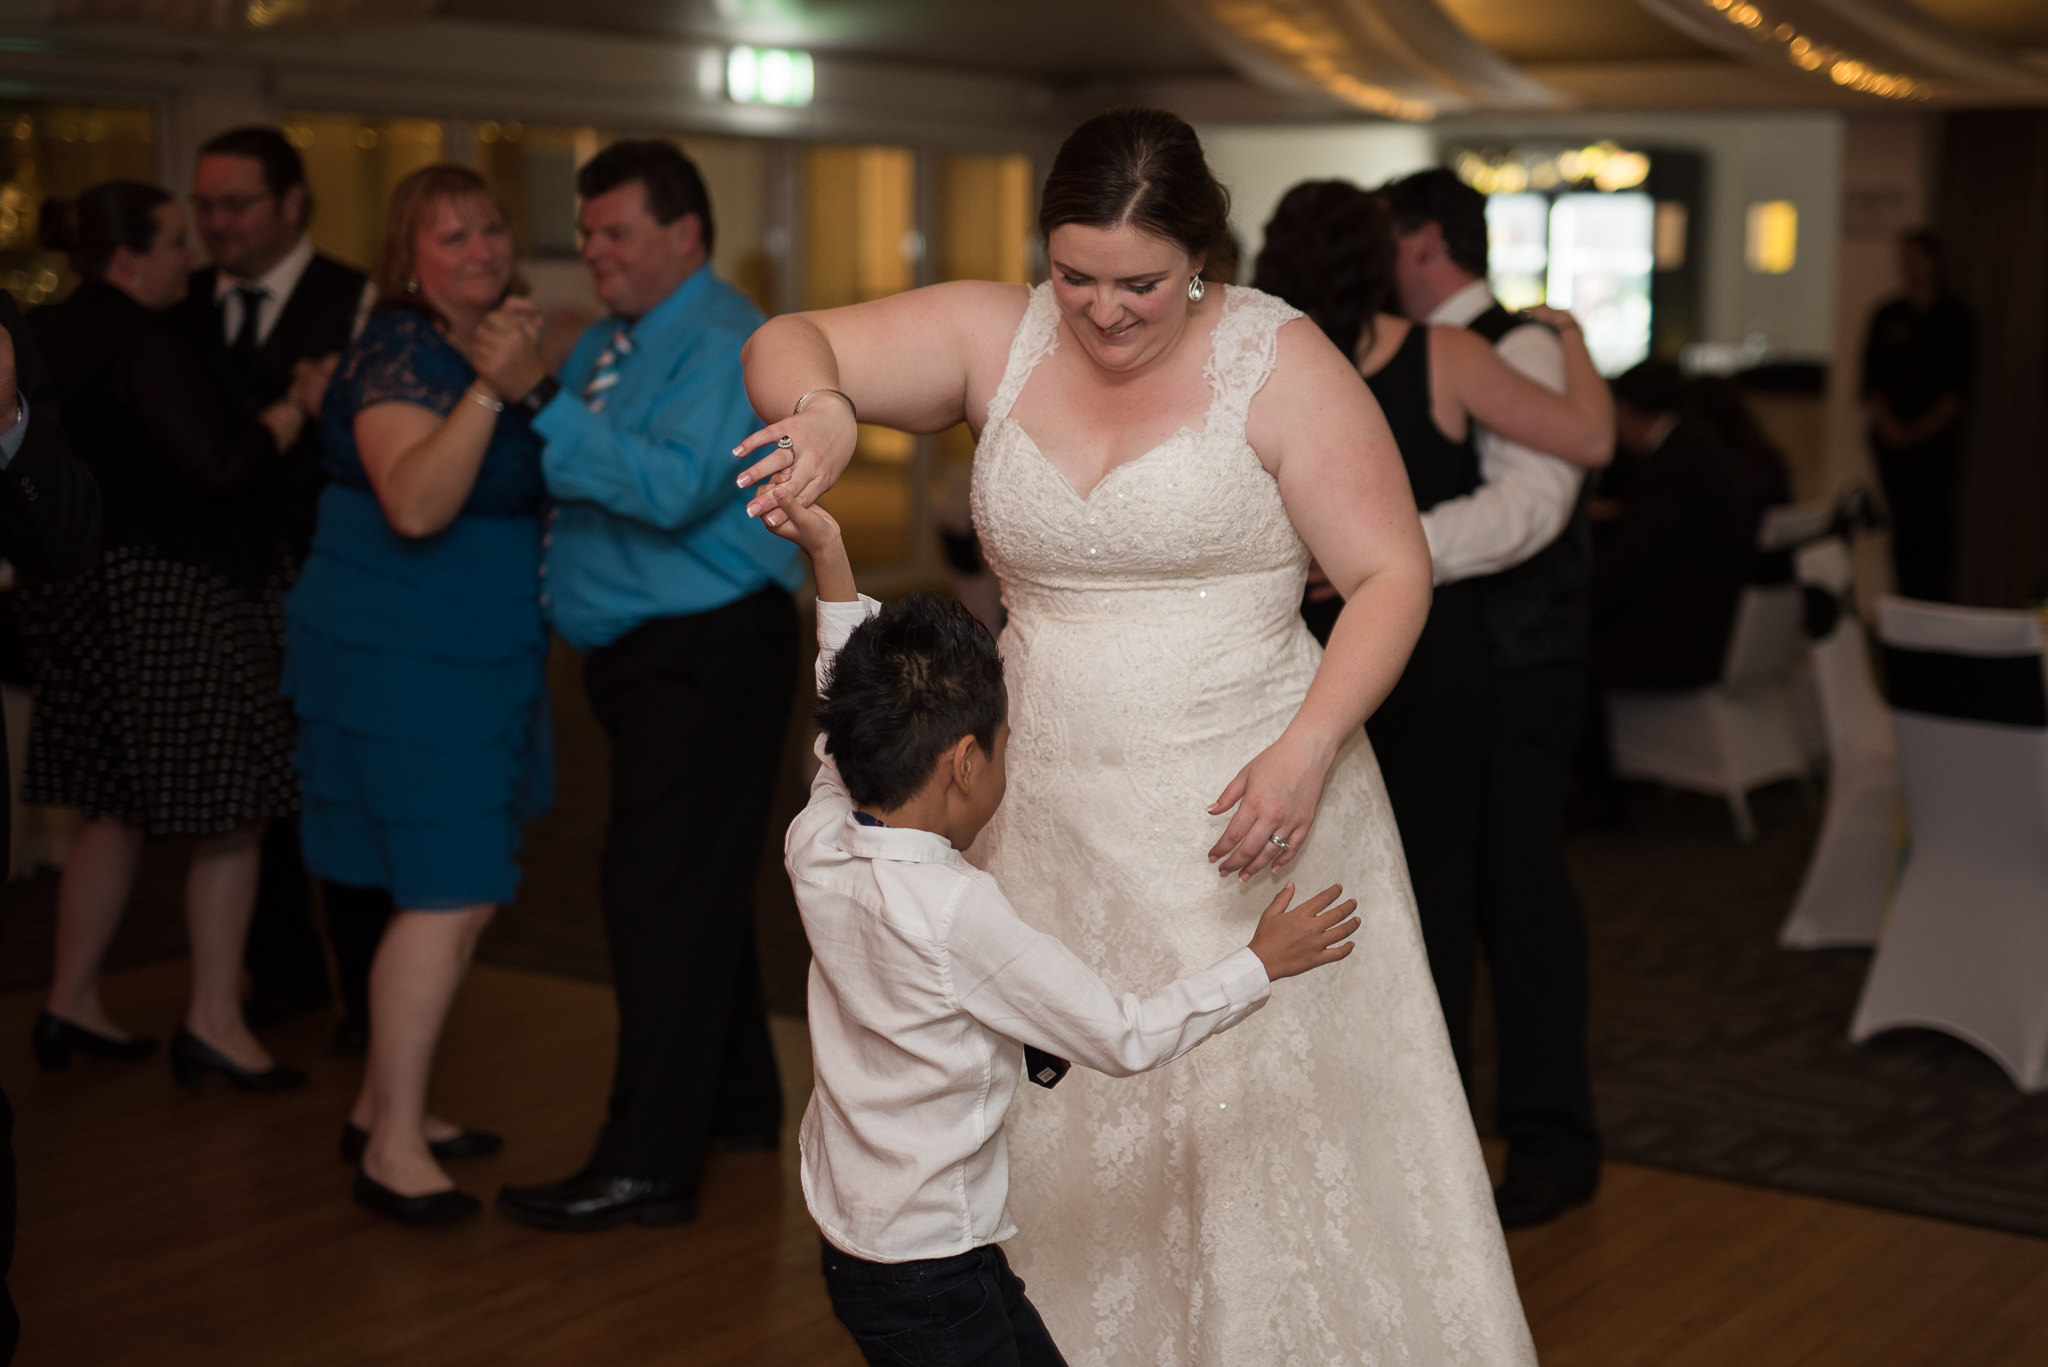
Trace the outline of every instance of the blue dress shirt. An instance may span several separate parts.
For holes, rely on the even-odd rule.
[[[650,620],[712,611],[774,584],[792,592],[802,582],[801,552],[748,517],[732,448],[760,426],[744,390],[740,349],[765,318],[753,304],[706,266],[628,329],[633,343],[600,412],[591,412],[581,395],[621,321],[607,318],[588,328],[563,366],[560,391],[532,423],[544,441],[543,470],[558,513],[547,544],[543,606],[559,635],[581,652],[603,647]]]

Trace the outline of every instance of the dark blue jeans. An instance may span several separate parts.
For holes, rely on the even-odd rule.
[[[1065,1361],[998,1246],[988,1245],[956,1256],[891,1264],[868,1262],[824,1245],[823,1272],[835,1315],[854,1337],[870,1367],[1066,1367]]]

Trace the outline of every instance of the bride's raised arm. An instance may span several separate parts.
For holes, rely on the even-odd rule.
[[[919,433],[938,432],[969,417],[970,397],[998,382],[1010,339],[1029,297],[1025,286],[980,282],[953,282],[921,288],[878,300],[834,309],[781,315],[768,321],[746,342],[742,355],[749,398],[756,412],[772,420],[735,449],[734,456],[762,455],[736,479],[742,489],[768,478],[795,485],[798,498],[808,506],[833,485],[851,460],[857,438],[854,405],[860,420]],[[747,507],[755,517],[771,505],[758,496]],[[801,414],[792,412],[807,393]]]
[[[1275,369],[1252,406],[1246,434],[1261,460],[1274,474],[1292,523],[1345,602],[1305,700],[1279,740],[1245,765],[1210,810],[1220,813],[1236,803],[1237,811],[1209,855],[1223,873],[1249,878],[1266,867],[1287,865],[1313,822],[1327,772],[1338,752],[1393,689],[1423,628],[1431,599],[1431,561],[1401,458],[1379,407],[1352,364],[1305,318],[1281,328]]]

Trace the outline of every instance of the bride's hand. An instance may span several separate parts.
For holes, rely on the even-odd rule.
[[[1221,860],[1220,876],[1236,873],[1245,881],[1268,867],[1283,868],[1294,859],[1314,820],[1328,768],[1335,756],[1284,735],[1245,766],[1208,810],[1213,816],[1237,807],[1222,836],[1208,853],[1211,863]],[[1276,836],[1287,844],[1284,850],[1272,840]]]
[[[852,459],[858,439],[858,425],[848,405],[826,394],[805,408],[750,435],[732,453],[738,459],[753,453],[762,457],[738,476],[737,484],[744,489],[770,479],[808,508],[832,486]],[[749,517],[757,517],[776,505],[763,489],[746,505]],[[779,444],[785,436],[791,440],[786,448]]]

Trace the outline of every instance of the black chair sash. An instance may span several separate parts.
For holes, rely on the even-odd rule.
[[[2048,683],[2044,683],[2042,655],[1976,656],[1884,646],[1887,697],[1893,709],[1961,720],[1981,721],[2033,728],[2048,728]]]

